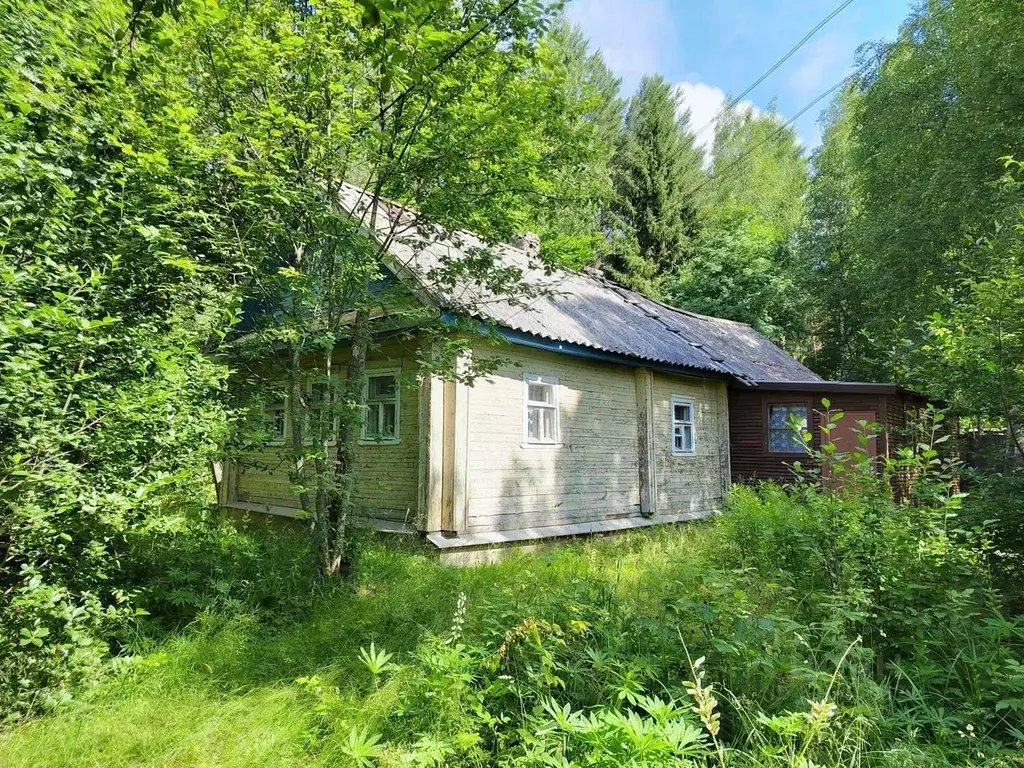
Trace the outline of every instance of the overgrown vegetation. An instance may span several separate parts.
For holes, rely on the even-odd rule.
[[[300,597],[289,536],[278,534],[274,543],[221,529],[187,559],[203,574],[170,571],[160,599],[201,612],[186,632],[154,645],[139,636],[131,649],[139,654],[125,675],[46,718],[19,726],[0,738],[0,761],[7,765],[168,765],[549,765],[914,766],[1015,764],[1024,734],[1024,622],[1006,615],[987,571],[983,532],[963,528],[950,508],[898,505],[865,495],[836,495],[810,485],[798,490],[737,488],[727,514],[713,522],[583,543],[474,570],[451,570],[412,550],[374,544],[362,547],[351,583],[311,597]]]
[[[915,9],[895,43],[870,49],[826,116],[823,144],[808,158],[777,114],[730,110],[716,123],[712,157],[701,157],[685,108],[667,82],[651,76],[625,108],[614,73],[559,16],[560,3],[342,0],[0,0],[0,719],[2,764],[703,765],[1011,765],[1023,739],[1021,434],[1024,421],[1024,195],[1021,177],[1021,9],[1015,0],[942,0]],[[425,227],[473,229],[485,238],[470,277],[515,292],[518,275],[495,269],[486,247],[529,229],[541,232],[542,260],[578,268],[597,257],[620,280],[683,307],[747,321],[829,376],[898,379],[947,400],[955,417],[1006,435],[995,461],[959,476],[969,496],[962,505],[931,436],[875,479],[865,460],[818,456],[833,472],[792,488],[737,489],[725,518],[705,525],[576,545],[550,555],[470,572],[444,569],[412,548],[366,545],[349,528],[352,448],[363,416],[360,365],[382,309],[395,324],[409,308],[376,291],[382,249],[337,197],[344,181],[365,186],[370,204],[389,198],[417,209]],[[211,512],[210,461],[267,440],[248,420],[249,404],[286,395],[293,410],[290,459],[313,534],[240,533]],[[423,369],[452,374],[459,346],[439,342]],[[331,352],[343,341],[354,348],[345,387],[335,383]],[[892,501],[891,481],[913,481],[912,492]],[[237,345],[244,306],[248,346]],[[352,567],[348,582],[323,578]]]

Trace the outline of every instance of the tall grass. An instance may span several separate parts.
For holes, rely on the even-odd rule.
[[[463,570],[444,567],[423,553],[373,543],[362,550],[352,582],[314,595],[301,610],[282,616],[254,579],[248,590],[260,598],[227,600],[159,642],[139,637],[130,671],[49,715],[22,723],[0,734],[0,766],[500,765],[905,766],[1015,764],[1024,691],[1024,624],[1002,615],[969,551],[928,527],[910,531],[910,518],[891,521],[907,530],[875,564],[896,596],[875,599],[866,558],[879,556],[863,539],[875,519],[837,499],[799,498],[770,489],[736,493],[730,514],[717,521],[573,543],[542,554],[514,556],[502,564]],[[289,570],[298,554],[284,539],[272,568]],[[902,567],[912,540],[922,548]],[[292,582],[268,575],[283,590]]]

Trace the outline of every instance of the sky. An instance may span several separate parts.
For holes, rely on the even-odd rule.
[[[571,0],[568,17],[579,26],[622,81],[622,94],[631,95],[644,74],[659,73],[676,85],[690,110],[692,127],[697,131],[711,121],[728,98],[742,93],[815,26],[841,4],[841,0]],[[746,98],[756,110],[767,111],[774,100],[781,115],[787,120],[854,70],[855,52],[865,41],[892,40],[913,6],[911,0],[854,0]],[[820,143],[819,116],[829,101],[827,97],[794,122],[799,137],[809,151]],[[698,135],[698,142],[707,145],[713,137],[713,125]]]

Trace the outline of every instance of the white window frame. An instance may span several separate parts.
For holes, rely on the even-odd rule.
[[[532,447],[548,447],[561,445],[560,408],[559,379],[555,377],[523,372],[523,382],[522,445]],[[531,407],[552,410],[554,414],[554,440],[532,439],[529,434],[529,412]],[[553,403],[550,404],[530,401],[529,394],[529,384],[541,384],[550,386],[553,394]]]
[[[360,433],[359,444],[368,445],[394,445],[401,442],[401,392],[400,379],[401,368],[382,368],[380,369],[369,369],[364,372],[362,387],[364,410],[368,411],[369,406],[368,401],[369,379],[384,376],[393,376],[395,380],[395,434],[393,438],[382,439],[368,435],[367,430],[368,420],[364,411]]]
[[[696,405],[693,397],[681,395],[672,395],[670,402],[670,417],[669,421],[670,427],[669,433],[670,451],[673,456],[695,456],[697,449]],[[690,426],[691,436],[691,450],[676,449],[675,438],[676,426]],[[685,405],[690,407],[690,422],[675,419],[675,405]]]

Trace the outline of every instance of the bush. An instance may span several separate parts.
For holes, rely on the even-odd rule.
[[[435,632],[404,658],[391,657],[382,638],[360,652],[362,672],[325,670],[299,681],[318,716],[317,739],[327,759],[363,765],[596,765],[877,766],[963,764],[979,755],[1009,755],[1020,746],[1024,696],[1024,619],[1005,618],[974,540],[949,526],[944,511],[806,488],[790,491],[767,486],[735,489],[728,513],[711,525],[649,535],[637,553],[623,539],[508,567],[488,593],[459,601],[450,630]],[[700,545],[680,556],[671,536],[696,538]]]

